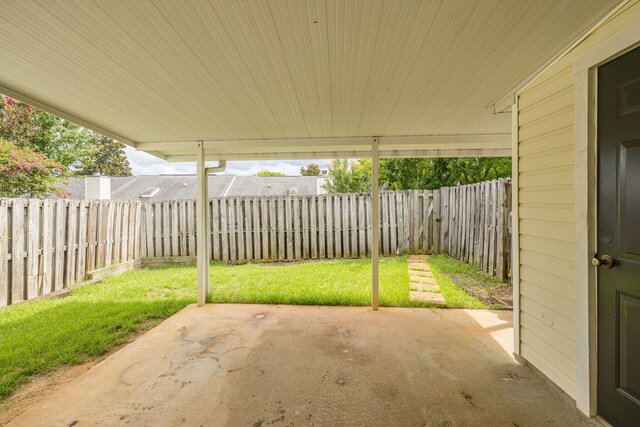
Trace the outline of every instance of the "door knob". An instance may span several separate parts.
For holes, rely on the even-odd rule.
[[[608,255],[604,255],[600,257],[596,256],[595,254],[592,260],[592,264],[597,267],[611,268],[614,266],[614,262],[613,258]]]

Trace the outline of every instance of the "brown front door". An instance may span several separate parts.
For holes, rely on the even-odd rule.
[[[601,262],[598,273],[598,413],[614,426],[640,426],[640,47],[631,51],[598,68],[598,72],[598,250],[594,263]]]

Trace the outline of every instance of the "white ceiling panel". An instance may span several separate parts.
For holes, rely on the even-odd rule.
[[[507,138],[481,136],[510,133],[510,115],[495,114],[491,105],[572,41],[617,4],[618,0],[207,0],[38,0],[0,0],[0,86],[4,92],[34,103],[134,145],[165,156],[182,155],[192,141],[227,141],[264,140],[255,152],[262,155],[282,153],[281,140],[316,138],[316,144],[331,146],[330,138],[452,135],[476,149],[508,149]],[[302,144],[300,151],[332,152]],[[234,153],[250,156],[251,150],[234,148]],[[153,149],[155,142],[178,142],[182,144],[162,144]],[[507,145],[496,148],[498,139]],[[437,151],[438,145],[423,146]],[[459,135],[471,135],[467,142]]]

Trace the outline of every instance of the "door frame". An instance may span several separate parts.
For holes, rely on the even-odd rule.
[[[597,270],[589,263],[596,251],[597,243],[597,75],[598,67],[635,48],[640,46],[640,22],[632,25],[606,41],[590,50],[573,61],[575,109],[575,245],[574,260],[576,291],[576,405],[581,411],[590,416],[597,416]]]

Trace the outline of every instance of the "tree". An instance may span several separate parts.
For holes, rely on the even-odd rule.
[[[372,165],[370,159],[363,159],[351,161],[344,159],[331,160],[328,171],[329,180],[323,187],[330,193],[367,192],[371,191],[371,169]]]
[[[286,176],[284,173],[280,172],[266,170],[262,170],[254,174],[254,176],[269,177],[277,177]]]
[[[492,158],[474,158],[460,158],[452,159],[455,172],[461,185],[468,184],[501,178],[511,177],[512,167],[511,158],[506,157]]]
[[[71,122],[43,111],[35,109],[35,116],[39,129],[31,140],[31,144],[36,150],[61,163],[67,175],[76,175],[88,163],[92,162],[97,150],[96,142],[100,139],[101,135]]]
[[[35,119],[33,107],[18,101],[10,97],[1,97],[0,126],[0,138],[13,142],[19,146],[28,145],[39,129]]]
[[[38,109],[32,107],[10,97],[1,96],[0,137],[12,142],[20,147],[29,147],[43,154],[62,165],[63,175],[74,175],[88,163],[90,163],[97,150],[94,144],[101,136],[90,130]]]
[[[305,167],[301,167],[300,172],[302,176],[319,176],[320,174],[320,166],[314,163],[310,163],[305,169]]]
[[[435,189],[447,186],[462,185],[511,176],[511,158],[407,158],[405,159],[381,159],[380,166],[380,182],[386,184],[394,190],[419,189]]]
[[[405,158],[403,159],[380,159],[379,186],[395,190],[424,189],[435,189],[448,186],[462,185],[511,176],[511,158]],[[334,193],[370,191],[371,160],[367,159],[354,161],[340,160],[335,160],[331,162],[328,173],[330,180],[324,187],[327,191]]]
[[[56,184],[60,182],[63,173],[62,165],[29,147],[21,147],[7,140],[0,139],[0,197],[43,197],[53,192],[60,192]]]
[[[132,171],[124,150],[125,146],[123,143],[116,141],[109,137],[103,136],[94,144],[97,148],[97,152],[91,160],[92,161],[86,163],[80,171],[81,175],[92,175],[96,173],[103,175],[114,176],[132,176]]]
[[[395,190],[416,189],[424,189],[434,174],[432,163],[419,158],[413,158],[409,159],[381,159],[380,163],[379,182],[386,184],[390,188]]]

